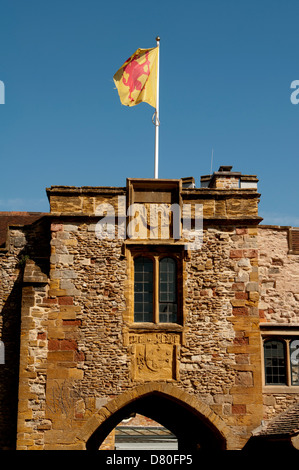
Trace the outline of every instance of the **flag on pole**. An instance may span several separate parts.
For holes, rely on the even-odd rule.
[[[133,106],[142,102],[146,102],[156,109],[157,105],[157,83],[158,61],[158,53],[159,47],[148,49],[138,49],[122,66],[115,74],[113,78],[118,91],[121,103],[127,106]]]

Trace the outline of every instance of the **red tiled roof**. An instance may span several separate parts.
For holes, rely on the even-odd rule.
[[[31,224],[45,215],[45,213],[39,212],[0,212],[0,247],[4,245],[6,241],[7,233],[8,226],[13,225],[29,225]]]

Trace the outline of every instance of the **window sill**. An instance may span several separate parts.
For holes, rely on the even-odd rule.
[[[155,331],[174,331],[178,332],[183,331],[183,326],[179,324],[175,323],[150,323],[146,322],[146,323],[141,322],[139,323],[133,323],[129,324],[129,330],[132,331],[140,330]]]
[[[299,386],[295,386],[279,385],[264,385],[263,388],[263,393],[285,393],[285,394],[289,393],[293,394],[298,394],[299,396]]]

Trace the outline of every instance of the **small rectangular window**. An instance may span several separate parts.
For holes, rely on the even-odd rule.
[[[268,336],[264,341],[264,363],[265,385],[271,385],[299,386],[299,336],[285,336],[285,337],[273,335],[272,337]]]
[[[299,254],[299,230],[298,228],[296,229],[289,229],[289,253],[292,254]]]
[[[166,256],[165,250],[149,250],[149,254],[138,251],[132,259],[134,272],[134,312],[133,317],[135,323],[176,323],[181,322],[182,316],[182,289],[178,282],[179,274],[182,268],[182,256],[176,253],[171,256]]]
[[[283,342],[274,340],[265,341],[264,346],[265,373],[266,384],[285,385],[286,383],[286,371],[285,350]]]
[[[161,258],[159,265],[159,321],[162,322],[175,323],[177,320],[177,285],[176,262],[171,258]]]
[[[135,259],[134,268],[134,322],[148,322],[152,321],[153,315],[153,260],[143,257],[139,257]]]

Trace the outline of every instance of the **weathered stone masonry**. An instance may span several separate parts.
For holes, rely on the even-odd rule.
[[[288,255],[287,238],[285,231],[271,228],[259,228],[257,178],[232,172],[230,167],[223,167],[212,176],[202,177],[201,188],[190,186],[183,180],[128,180],[126,188],[54,187],[47,190],[51,212],[43,217],[43,225],[31,226],[31,234],[44,229],[37,255],[32,248],[23,259],[24,267],[15,268],[10,275],[12,257],[15,261],[19,255],[12,241],[9,248],[0,258],[5,279],[10,278],[10,283],[2,282],[7,292],[2,295],[3,303],[13,288],[15,278],[22,276],[17,289],[21,300],[20,353],[17,425],[17,449],[84,449],[98,428],[105,425],[125,407],[137,405],[147,397],[165,397],[191,411],[197,419],[220,437],[226,449],[242,449],[262,420],[270,418],[298,400],[298,390],[284,390],[283,394],[270,391],[263,385],[262,337],[260,324],[276,322],[299,324],[298,294],[296,284],[299,272],[296,255]],[[200,249],[186,249],[186,237],[151,240],[118,236],[102,239],[97,236],[96,225],[107,213],[99,215],[99,208],[105,204],[115,211],[115,222],[129,220],[124,213],[131,203],[139,203],[151,208],[153,204],[203,205],[203,240]],[[177,324],[133,323],[133,295],[134,287],[133,258],[137,252],[159,257],[163,253],[170,253],[178,259],[178,275],[180,316]],[[12,448],[14,428],[10,435],[10,442],[3,442],[3,448]],[[32,246],[39,246],[35,237]],[[8,399],[4,389],[3,402]],[[153,412],[152,419],[160,417]],[[18,307],[11,310],[17,315]],[[5,418],[1,426],[5,430]],[[15,232],[10,230],[12,240]]]
[[[31,286],[27,288],[25,269],[26,262],[30,259],[26,273],[28,272],[29,265],[34,266],[34,271],[43,272],[48,272],[49,254],[49,236],[48,225],[42,214],[26,213],[5,213],[1,218],[0,263],[0,306],[1,310],[0,323],[1,340],[5,347],[5,364],[0,365],[0,401],[1,405],[0,420],[0,449],[7,449],[14,448],[16,441],[18,406],[19,368],[22,357],[20,353],[20,334],[21,310],[25,313],[28,305],[32,305],[34,294]],[[42,302],[41,291],[37,296],[36,302]],[[47,274],[44,279],[47,285],[48,279]],[[40,289],[36,284],[36,290]],[[32,335],[36,334],[32,329]],[[27,322],[24,317],[23,323]]]

